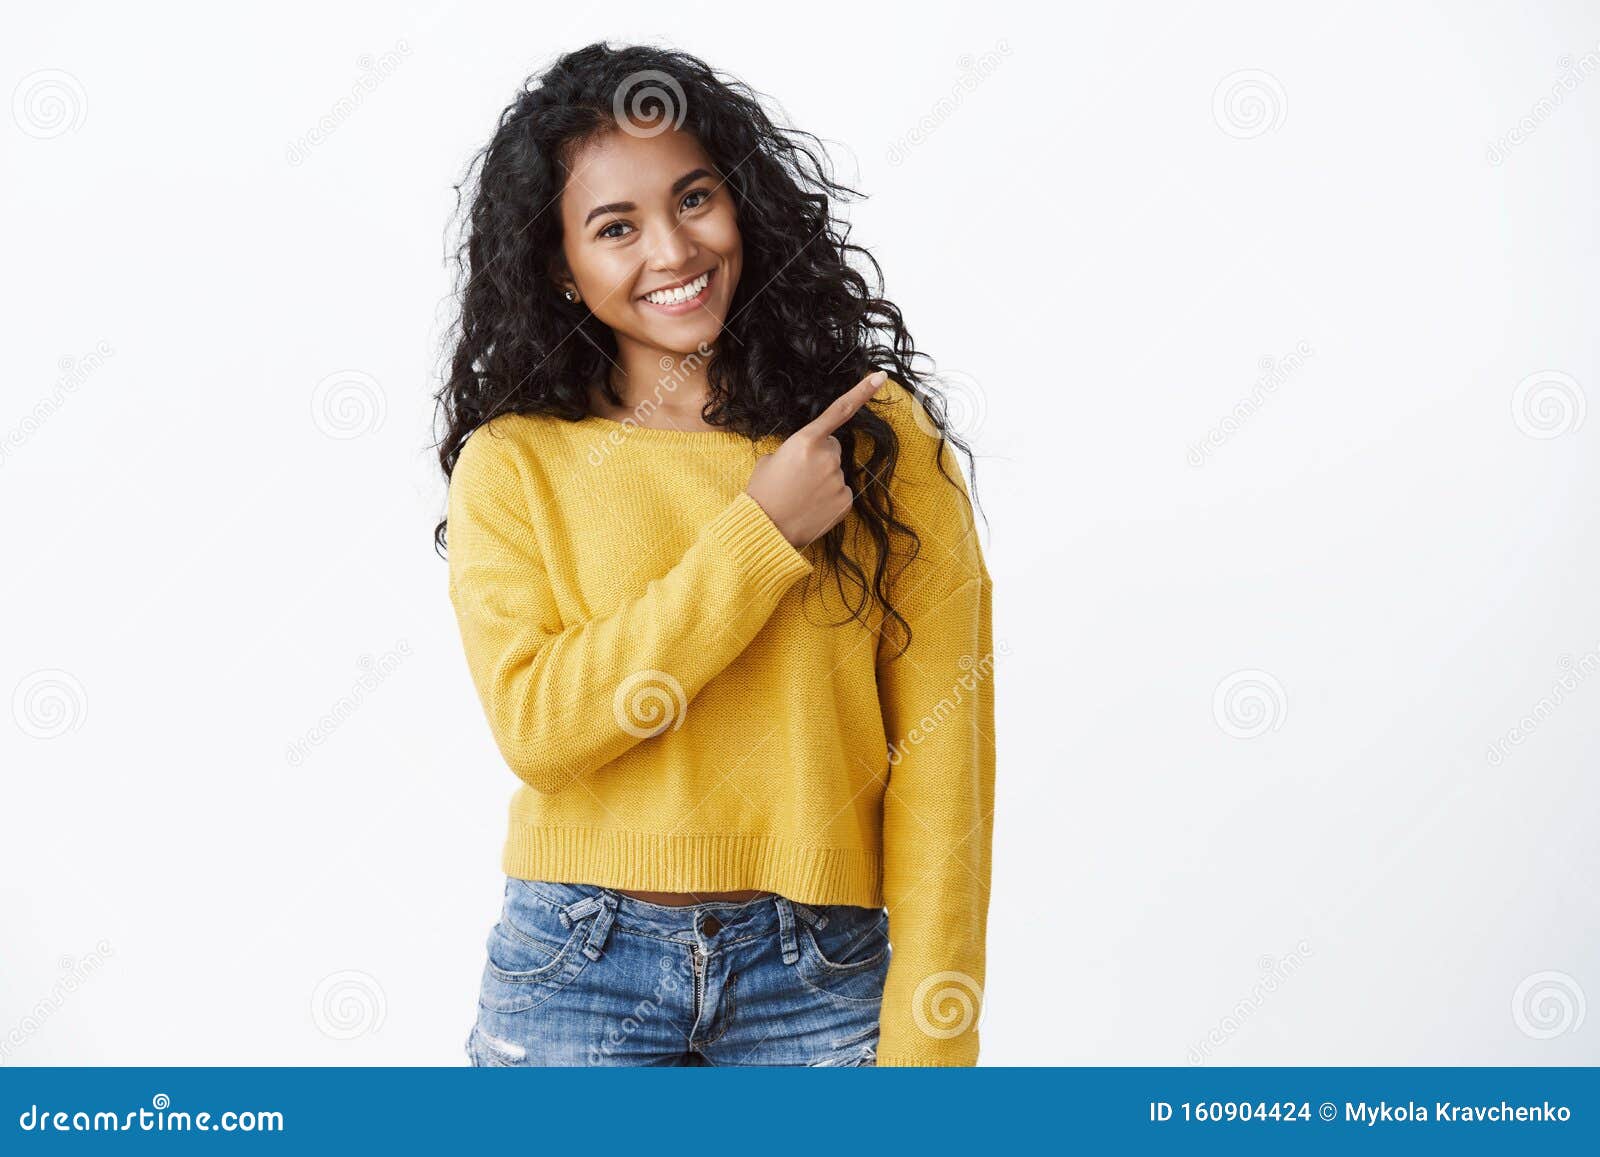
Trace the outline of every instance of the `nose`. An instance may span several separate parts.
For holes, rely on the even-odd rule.
[[[697,248],[692,239],[681,229],[671,225],[663,227],[664,232],[651,250],[650,267],[657,272],[671,272],[682,268],[693,259],[697,252]]]

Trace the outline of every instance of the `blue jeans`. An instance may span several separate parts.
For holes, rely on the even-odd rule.
[[[880,1008],[890,956],[887,910],[846,905],[804,905],[775,894],[741,902],[710,902],[678,907],[657,905],[596,885],[507,878],[501,917],[489,935],[476,1021],[465,1045],[475,1066],[698,1065],[874,1066]]]

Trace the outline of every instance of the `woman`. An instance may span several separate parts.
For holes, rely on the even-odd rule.
[[[945,450],[943,409],[908,363],[917,356],[897,308],[871,293],[829,211],[834,185],[810,152],[770,122],[751,91],[683,53],[595,44],[561,58],[518,97],[485,150],[461,257],[461,324],[441,404],[449,512],[437,531],[470,673],[500,753],[522,782],[511,802],[503,909],[490,935],[468,1055],[478,1065],[974,1065],[984,971],[994,771],[990,579],[977,543],[966,486]]]

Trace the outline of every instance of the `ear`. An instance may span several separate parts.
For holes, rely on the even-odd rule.
[[[577,291],[575,280],[563,255],[558,254],[551,259],[547,274],[555,288],[555,292],[559,294],[567,290]]]

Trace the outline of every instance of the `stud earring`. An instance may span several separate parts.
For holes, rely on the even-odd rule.
[[[571,288],[564,290],[564,296],[568,302],[576,303],[578,298],[575,292]]]

